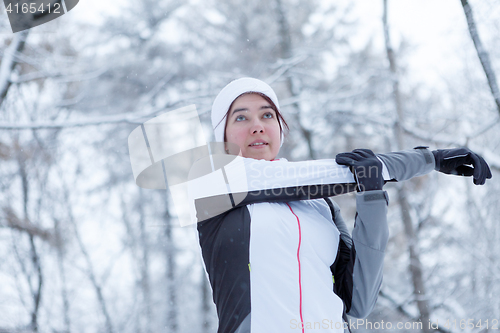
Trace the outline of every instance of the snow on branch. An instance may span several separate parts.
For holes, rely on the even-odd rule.
[[[307,59],[307,56],[303,55],[299,55],[286,59],[281,59],[277,61],[276,66],[277,68],[273,74],[264,81],[270,85],[277,81],[284,75],[292,68],[299,64]]]
[[[106,67],[105,69],[99,69],[92,72],[86,73],[82,73],[68,74],[64,75],[60,73],[48,73],[43,70],[22,75],[16,78],[11,78],[11,83],[22,83],[42,79],[52,78],[57,79],[58,82],[65,83],[95,79],[108,71]]]
[[[53,122],[35,122],[19,124],[4,123],[0,122],[0,129],[13,130],[42,129],[55,129],[76,127],[80,127],[102,125],[116,123],[121,123],[140,124],[149,118],[153,116],[160,111],[156,111],[146,114],[121,114],[110,116],[99,117],[91,119],[85,119],[70,121],[65,120],[60,122],[55,121]]]
[[[57,121],[47,122],[33,122],[21,124],[15,124],[4,122],[0,122],[0,129],[11,130],[52,129],[93,126],[122,123],[137,124],[141,124],[160,113],[168,112],[168,109],[175,107],[181,102],[176,102],[166,106],[165,106],[144,112],[119,114],[115,115],[98,117],[91,119],[83,119],[71,121],[66,120],[58,122]],[[203,110],[198,112],[200,115],[209,111],[209,110]]]

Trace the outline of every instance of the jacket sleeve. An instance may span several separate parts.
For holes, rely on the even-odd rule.
[[[235,158],[232,162],[221,167],[215,171],[206,173],[199,177],[194,177],[188,184],[190,197],[187,201],[191,215],[191,222],[199,222],[226,212],[231,209],[259,202],[283,202],[324,198],[347,193],[355,190],[356,184],[353,176],[348,167],[339,165],[332,159],[297,162],[256,160],[249,158]],[[391,180],[387,172],[385,180]],[[171,190],[174,186],[169,186]],[[199,168],[204,170],[208,168]]]
[[[259,202],[306,200],[330,197],[347,193],[355,190],[356,186],[355,181],[348,167],[337,165],[334,159],[296,162],[255,160],[250,158],[235,158],[230,163],[218,165],[215,171],[207,172],[209,163],[204,158],[190,172],[191,179],[188,183],[189,198],[187,202],[191,213],[192,222],[198,222],[225,212],[233,208]],[[428,173],[434,169],[435,164],[433,155],[428,149],[415,149],[377,155],[388,172],[383,172],[385,181],[394,180],[401,181]],[[184,184],[173,185],[169,183],[169,188],[173,192],[176,186],[184,186]]]
[[[381,191],[368,191],[356,194],[357,210],[352,238],[350,236],[337,204],[334,202],[334,219],[340,234],[340,240],[339,249],[336,261],[331,267],[335,282],[334,291],[344,302],[347,314],[359,318],[364,318],[372,311],[377,299],[382,281],[383,271],[384,252],[388,241],[389,232],[387,222],[387,211],[388,199],[387,192]]]
[[[416,147],[415,149],[386,153],[377,155],[387,167],[391,180],[402,181],[407,180],[417,176],[422,176],[434,170],[435,164],[434,156],[430,150],[424,147]]]
[[[384,252],[388,241],[389,233],[387,221],[387,213],[388,197],[387,192],[381,190],[379,191],[367,191],[363,193],[358,193],[356,197],[357,210],[353,235],[353,248],[352,252],[354,256],[352,301],[350,310],[348,314],[355,317],[362,318],[366,317],[372,310],[375,305],[382,281],[383,271]]]

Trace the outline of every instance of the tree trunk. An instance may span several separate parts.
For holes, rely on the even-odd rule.
[[[405,233],[408,243],[408,248],[410,259],[409,268],[412,278],[414,296],[420,314],[419,318],[423,325],[423,331],[427,333],[432,331],[427,324],[430,322],[430,316],[428,300],[426,293],[423,275],[423,269],[421,264],[418,243],[418,236],[413,225],[413,222],[410,213],[411,207],[408,202],[407,197],[408,190],[402,185],[398,190],[398,202],[400,207]]]
[[[165,237],[166,247],[165,246],[166,263],[167,296],[168,302],[167,323],[168,331],[173,333],[178,332],[178,310],[177,297],[175,273],[176,269],[175,259],[176,255],[172,226],[172,221],[167,206],[165,214]],[[165,201],[167,204],[167,196],[165,192]]]
[[[497,82],[495,73],[491,64],[489,55],[485,48],[484,48],[478,33],[473,15],[472,9],[470,5],[467,0],[460,0],[468,23],[468,28],[480,61],[487,78],[490,89],[491,92],[497,107],[498,112],[500,113],[500,93],[499,88]]]
[[[7,94],[12,82],[10,80],[12,72],[17,64],[18,63],[17,56],[18,53],[22,52],[29,30],[25,30],[15,34],[11,42],[11,43],[5,51],[1,62],[0,69],[0,106],[1,106]]]
[[[282,59],[288,59],[292,58],[293,54],[291,34],[290,28],[286,16],[281,0],[276,0],[276,8],[278,19],[280,39],[280,55]],[[294,118],[295,122],[303,136],[307,144],[310,159],[315,159],[315,153],[312,140],[312,131],[304,127],[300,119],[301,110],[299,102],[295,101],[292,106],[295,110],[292,114]],[[295,82],[291,76],[287,76],[286,83],[289,96],[296,97],[300,95],[300,93],[297,82]]]
[[[31,262],[36,271],[37,277],[37,281],[36,286],[31,285],[31,279],[28,278],[33,299],[33,307],[31,311],[31,320],[30,324],[32,332],[38,332],[38,315],[42,294],[43,278],[40,260],[33,235],[29,234]],[[29,221],[29,211],[28,207],[29,197],[29,186],[26,168],[26,160],[27,158],[24,151],[20,151],[17,155],[17,159],[21,181],[23,200],[23,211],[24,215],[23,217],[24,221]]]
[[[428,325],[430,317],[429,306],[425,290],[425,286],[423,276],[423,272],[418,249],[418,238],[410,212],[412,208],[408,201],[408,192],[404,183],[398,185],[397,193],[398,197],[397,200],[400,207],[403,224],[408,243],[408,249],[410,258],[409,269],[412,278],[413,286],[413,291],[419,312],[419,318],[423,325],[423,332],[427,333],[432,331]],[[389,31],[388,20],[387,0],[383,0],[384,7],[383,22],[386,52],[390,67],[390,71],[393,83],[393,96],[397,114],[397,117],[394,130],[398,150],[404,148],[404,136],[402,124],[404,121],[404,108],[399,87],[399,81],[396,58],[391,44]]]
[[[145,201],[143,195],[143,190],[144,189],[140,188],[140,201],[138,209],[139,209],[140,221],[139,219],[140,229],[140,247],[142,251],[141,270],[141,288],[143,296],[143,313],[145,321],[145,333],[151,333],[152,331],[151,325],[152,321],[151,296],[151,291],[149,269],[149,244],[145,224],[145,214],[144,209]]]
[[[62,285],[61,290],[63,302],[63,311],[64,325],[65,327],[64,332],[67,333],[71,332],[71,323],[69,314],[70,306],[67,289],[66,274],[64,263],[64,252],[63,237],[61,227],[59,222],[56,218],[54,221],[54,225],[56,241],[55,243],[56,245],[57,257],[59,274],[61,279],[61,283]]]

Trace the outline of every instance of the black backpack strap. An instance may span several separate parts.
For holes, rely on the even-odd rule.
[[[332,215],[332,219],[340,233],[341,238],[348,247],[350,250],[351,248],[353,243],[352,242],[352,238],[344,221],[340,213],[335,214],[335,207],[332,201],[328,198],[324,198],[330,209]]]
[[[334,281],[334,292],[341,298],[344,303],[342,317],[345,322],[350,333],[353,333],[351,331],[346,313],[350,310],[352,298],[353,282],[352,277],[355,255],[355,250],[352,244],[352,238],[349,233],[347,227],[340,214],[335,214],[335,208],[332,202],[329,198],[324,198],[330,209],[332,215],[332,219],[340,233],[339,247],[335,261],[330,267]]]
[[[350,328],[348,319],[346,313],[345,306],[343,312],[342,317],[343,319],[346,324],[347,330],[348,328],[349,333],[353,333],[352,332]]]

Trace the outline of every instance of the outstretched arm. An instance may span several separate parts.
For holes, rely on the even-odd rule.
[[[387,167],[391,179],[398,181],[402,181],[426,174],[434,170],[447,174],[466,176],[473,176],[474,185],[483,185],[487,179],[491,179],[492,175],[489,167],[485,160],[479,155],[466,148],[442,149],[431,151],[425,147],[420,146],[414,149],[376,155],[384,162]]]
[[[193,224],[227,211],[233,208],[257,202],[279,202],[323,198],[347,193],[354,190],[356,185],[350,170],[343,165],[339,165],[333,160],[321,160],[297,162],[256,160],[247,158],[234,158],[232,162],[218,167],[212,172],[201,171],[201,177],[194,172],[190,173],[189,189],[191,206],[190,210]],[[383,172],[385,181],[391,180],[402,181],[426,174],[435,169],[436,164],[433,152],[423,148],[415,149],[376,155],[383,163],[379,167]],[[207,158],[191,169],[210,170],[210,159]],[[183,183],[178,185],[169,185],[172,192],[176,186],[187,186]],[[371,171],[368,167],[365,171],[368,175]],[[475,165],[473,171],[477,173]],[[360,173],[361,179],[364,175]]]

